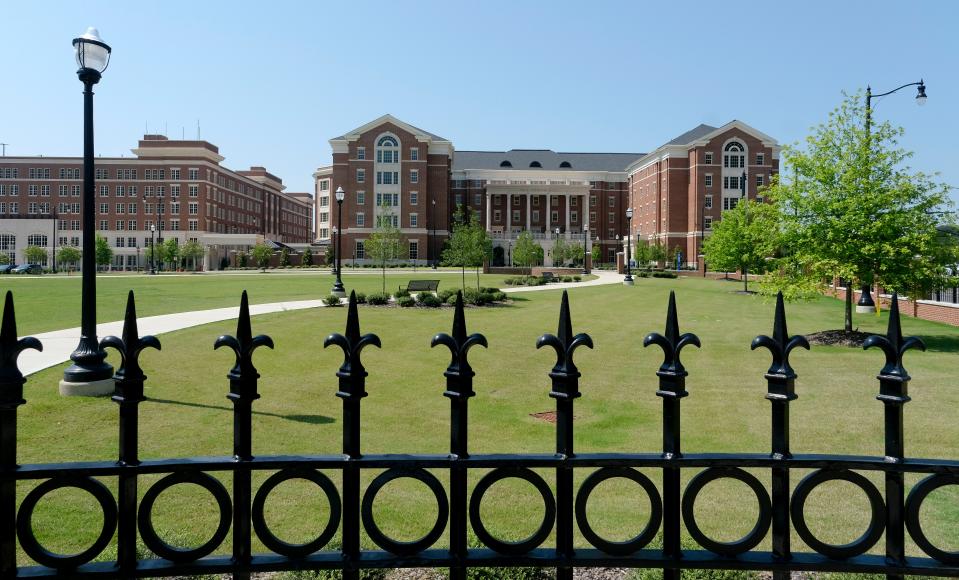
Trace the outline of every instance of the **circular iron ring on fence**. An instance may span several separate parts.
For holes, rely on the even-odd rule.
[[[138,525],[141,537],[148,548],[161,557],[174,562],[188,562],[204,557],[218,547],[226,537],[230,527],[232,515],[232,505],[229,493],[221,483],[210,475],[200,472],[182,472],[170,474],[156,482],[143,496],[138,513]],[[220,512],[218,526],[210,540],[198,547],[187,549],[171,545],[162,540],[154,529],[152,514],[155,501],[162,492],[171,487],[183,483],[189,483],[197,485],[208,491],[216,500]]]
[[[628,555],[643,548],[653,539],[661,524],[662,516],[662,503],[657,488],[649,478],[635,469],[622,467],[606,467],[593,472],[582,484],[576,496],[575,515],[580,531],[590,544],[611,555]],[[619,542],[606,540],[593,530],[588,521],[586,508],[589,497],[593,491],[600,483],[615,478],[627,479],[640,485],[649,497],[651,510],[649,521],[638,535],[628,540]]]
[[[317,551],[327,544],[336,532],[341,515],[341,504],[337,488],[327,476],[316,470],[305,468],[288,468],[273,474],[259,487],[252,504],[252,523],[257,535],[265,546],[277,553],[292,558],[305,556]],[[309,542],[298,544],[285,542],[272,533],[264,518],[264,508],[267,497],[278,485],[291,479],[303,479],[316,484],[325,494],[330,506],[330,512],[328,522],[319,536]]]
[[[517,467],[497,468],[486,474],[477,484],[473,491],[469,505],[469,514],[473,529],[478,538],[487,546],[499,553],[514,555],[526,553],[537,547],[546,540],[552,529],[556,514],[556,505],[550,487],[538,474],[527,468]],[[540,494],[544,502],[545,513],[538,530],[526,539],[515,542],[502,541],[492,536],[481,521],[480,506],[484,495],[492,485],[504,479],[510,478],[522,479],[532,484]]]
[[[791,516],[796,532],[805,543],[816,552],[833,559],[845,559],[863,554],[876,544],[884,532],[886,518],[883,498],[877,488],[865,477],[858,473],[846,470],[827,470],[823,469],[812,473],[803,478],[794,490],[790,506]],[[804,507],[810,493],[820,484],[834,480],[846,481],[862,489],[870,503],[871,517],[867,530],[857,539],[847,544],[839,545],[825,543],[814,536],[807,526],[804,514]]]
[[[767,533],[771,524],[771,500],[765,488],[755,476],[739,468],[729,467],[708,468],[695,476],[686,487],[682,501],[682,514],[688,531],[695,541],[708,550],[720,555],[733,556],[748,551],[760,543]],[[711,539],[702,532],[695,519],[694,506],[696,498],[701,490],[709,483],[721,479],[733,479],[746,484],[755,494],[759,507],[759,512],[755,526],[745,537],[733,542],[722,542]]]
[[[371,540],[378,546],[395,555],[406,556],[418,553],[432,546],[444,532],[449,514],[449,505],[443,486],[436,477],[427,471],[419,468],[395,468],[384,472],[375,478],[367,489],[362,501],[361,514],[364,526]],[[437,502],[438,511],[436,521],[432,528],[426,535],[419,539],[411,542],[403,542],[392,539],[382,532],[375,522],[373,514],[373,505],[376,495],[385,485],[394,480],[404,478],[409,478],[417,480],[425,484],[433,494]]]
[[[959,485],[959,476],[946,474],[934,474],[922,480],[911,490],[905,505],[906,512],[905,517],[906,526],[911,536],[918,546],[927,554],[941,563],[955,565],[959,564],[959,551],[947,551],[936,547],[930,542],[922,528],[920,521],[920,510],[923,502],[930,493],[941,487],[948,485]]]
[[[39,564],[52,568],[61,569],[74,568],[88,562],[97,556],[110,542],[116,529],[118,510],[112,494],[102,483],[92,478],[67,476],[47,480],[30,491],[21,504],[16,520],[17,534],[24,552]],[[64,555],[52,552],[43,547],[36,538],[32,526],[33,512],[40,499],[51,492],[63,488],[78,488],[90,493],[99,504],[103,513],[103,524],[99,535],[92,545],[82,552],[71,555]]]

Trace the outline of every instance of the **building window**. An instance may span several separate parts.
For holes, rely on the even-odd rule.
[[[458,206],[462,205],[463,200],[463,196],[461,193],[457,193],[454,197],[454,206]]]
[[[540,214],[539,210],[533,210],[532,213],[532,221],[538,223],[540,220]]]
[[[609,196],[608,199],[608,207],[615,207],[616,203],[616,200],[614,196]]]
[[[364,183],[365,181],[365,169],[359,168],[356,171],[356,182],[359,183]]]
[[[474,194],[473,199],[473,205],[476,207],[480,207],[482,204],[482,195],[480,194]]]
[[[356,158],[359,160],[365,160],[366,158],[365,152],[366,153],[365,147],[357,147],[356,152]]]
[[[189,231],[198,231],[198,220],[194,219],[190,219],[189,221],[188,219],[188,225]]]
[[[410,214],[409,215],[409,227],[413,228],[418,227],[418,216],[416,213],[412,213]]]
[[[413,169],[415,170],[410,170],[410,183],[414,184],[419,182],[418,181],[418,170]]]
[[[197,168],[190,168],[188,171],[188,179],[191,181],[195,181],[199,179],[199,169]],[[135,175],[134,178],[135,180]]]
[[[358,191],[356,194],[356,203],[359,205],[365,205],[365,191]]]
[[[734,209],[738,204],[739,199],[735,197],[723,197],[723,210],[729,210]]]
[[[551,222],[556,223],[558,223],[559,219],[558,217],[559,215],[558,211],[553,210],[550,214],[551,218]]]
[[[408,255],[409,259],[414,260],[418,259],[418,240],[411,240],[409,243],[409,250]]]
[[[756,165],[764,165],[764,154],[759,152],[756,156]]]
[[[724,176],[724,189],[738,190],[741,187],[740,178],[735,176]]]
[[[575,196],[568,199],[570,199],[570,206],[573,207],[578,207],[578,198],[579,197]]]
[[[129,220],[128,223],[128,230],[133,231],[137,230],[137,220]],[[135,243],[131,243],[131,248],[134,244]]]
[[[570,222],[574,222],[578,221],[578,211],[572,210],[574,211],[570,211]]]
[[[590,222],[595,222],[597,218],[597,215],[595,211],[591,211],[589,214],[589,218]]]
[[[411,148],[410,149],[410,160],[415,161],[419,160],[418,159],[418,155],[419,149],[415,147]]]
[[[708,165],[712,165],[713,163],[713,153],[711,152],[705,152],[704,157],[704,164]]]
[[[706,175],[705,176],[705,187],[710,188],[708,187],[712,187],[713,183],[713,178],[712,174],[708,174]]]
[[[365,259],[365,247],[363,241],[356,241],[355,249],[354,254],[356,259]]]
[[[520,222],[520,211],[518,210],[512,210],[512,223],[516,224]]]
[[[743,145],[735,141],[727,144],[724,149],[724,167],[731,168],[745,168],[745,149]]]
[[[712,217],[710,216],[705,216],[704,219],[704,229],[707,230],[711,230],[712,228]]]
[[[399,144],[396,138],[389,135],[387,135],[380,138],[377,142],[377,163],[386,163],[391,164],[400,162],[400,157]]]
[[[756,174],[756,180],[755,182],[757,187],[762,187],[764,184],[764,175],[762,174]]]
[[[591,195],[589,201],[590,208],[591,207],[595,207],[597,204],[597,198],[595,195]]]
[[[418,192],[414,191],[410,191],[410,205],[418,205]]]
[[[615,223],[615,212],[609,212],[608,215],[608,223],[613,224]]]
[[[319,185],[320,189],[320,191],[329,191],[330,184],[329,180],[322,180]]]
[[[551,199],[551,204],[550,202],[551,207],[558,207],[559,205],[559,197],[557,196],[552,196]]]
[[[109,204],[107,203],[102,203],[100,204],[99,205],[99,211],[98,213],[102,215],[108,213],[109,209]]]
[[[713,205],[713,200],[712,195],[706,195],[705,198],[704,203],[704,207],[707,209],[712,209]]]
[[[365,225],[365,214],[362,212],[357,212],[356,215],[356,225],[360,227],[364,227]]]

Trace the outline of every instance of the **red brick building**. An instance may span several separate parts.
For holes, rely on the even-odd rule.
[[[181,243],[194,239],[206,247],[205,267],[218,268],[220,261],[265,239],[283,243],[307,243],[313,239],[311,223],[312,203],[308,194],[286,194],[281,180],[261,166],[238,172],[219,165],[224,159],[214,144],[198,140],[172,140],[160,135],[146,135],[132,151],[135,157],[98,157],[95,161],[96,179],[97,229],[114,250],[114,268],[133,269],[146,266],[143,250],[151,244],[151,226],[155,243],[174,237]],[[1,157],[0,162],[0,249],[18,263],[24,262],[23,249],[30,245],[49,249],[70,245],[79,246],[81,237],[82,177],[82,157]]]
[[[334,190],[342,186],[346,193],[343,209],[343,258],[364,259],[364,243],[380,218],[392,220],[409,244],[409,257],[425,262],[438,258],[456,207],[462,206],[486,227],[508,261],[512,244],[521,231],[530,231],[544,249],[546,265],[553,265],[549,252],[558,237],[572,243],[601,244],[603,260],[613,262],[617,252],[624,250],[627,229],[626,208],[635,207],[632,236],[682,249],[686,266],[696,266],[704,214],[709,235],[710,220],[719,220],[721,206],[733,207],[738,199],[741,174],[746,171],[750,198],[778,171],[779,146],[774,139],[736,120],[720,128],[701,125],[649,153],[566,153],[549,150],[455,151],[452,142],[387,115],[332,140],[333,164],[315,170],[315,220],[318,243],[328,243],[338,222]]]

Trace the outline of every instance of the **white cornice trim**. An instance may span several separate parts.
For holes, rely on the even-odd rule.
[[[201,147],[138,147],[130,150],[139,157],[157,158],[164,159],[172,157],[185,158],[200,158],[208,160],[218,164],[226,158],[208,149]]]

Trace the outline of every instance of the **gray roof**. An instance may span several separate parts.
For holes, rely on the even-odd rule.
[[[718,128],[703,124],[700,125],[688,131],[668,142],[666,145],[683,145],[691,143],[708,134],[716,130]]]
[[[641,153],[579,153],[557,152],[546,149],[513,149],[505,152],[491,151],[455,151],[453,159],[453,171],[476,169],[499,169],[530,170],[530,164],[535,161],[539,162],[544,170],[567,169],[577,171],[602,171],[623,172],[630,163],[645,155]],[[502,161],[509,161],[513,167],[501,167]],[[569,163],[570,167],[559,167],[564,161]]]

